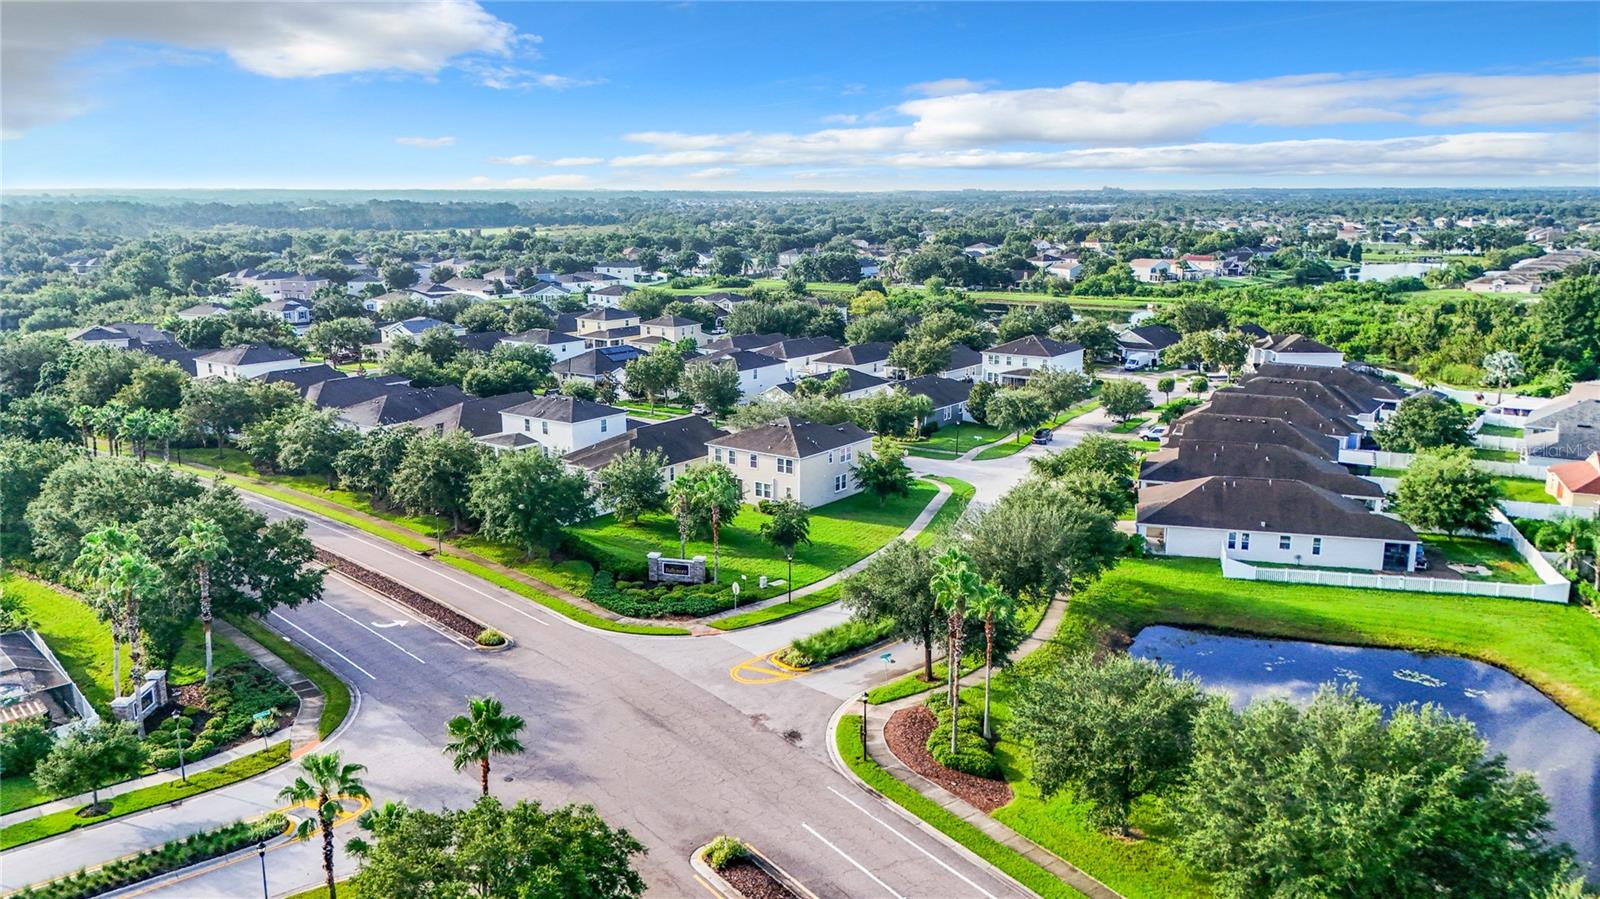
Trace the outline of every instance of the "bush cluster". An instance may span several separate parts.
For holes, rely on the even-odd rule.
[[[271,673],[254,662],[240,662],[218,670],[205,690],[207,705],[211,715],[197,733],[191,731],[193,718],[203,711],[197,708],[186,708],[179,719],[191,738],[184,751],[184,758],[188,763],[202,758],[248,734],[262,736],[254,728],[253,714],[268,709],[285,710],[294,708],[298,701],[294,693]],[[148,737],[153,747],[148,760],[158,770],[178,766],[179,754],[172,731],[163,726]],[[270,722],[273,730],[277,722]]]
[[[14,895],[21,899],[81,899],[117,890],[201,862],[249,847],[283,833],[288,823],[281,814],[273,813],[254,823],[238,821],[213,830],[194,834],[129,857],[111,862],[93,871],[82,870],[37,888],[24,890]]]
[[[587,595],[591,601],[621,615],[640,618],[652,618],[670,615],[698,617],[712,614],[731,607],[732,599],[725,586],[712,584],[653,587],[629,580],[616,580],[609,570],[598,570],[593,577]]]
[[[882,641],[894,630],[894,622],[891,618],[868,619],[853,618],[794,641],[792,645],[783,651],[781,661],[796,667],[809,667],[823,663]]]
[[[950,769],[985,778],[999,778],[1001,771],[991,743],[982,736],[982,709],[974,704],[963,702],[959,712],[959,728],[955,752],[950,751],[951,715],[948,699],[941,693],[928,700],[927,706],[936,716],[938,723],[928,738],[927,749],[936,762]]]
[[[727,835],[719,835],[707,847],[704,853],[705,861],[715,870],[723,870],[736,860],[747,857],[750,853],[749,847],[740,839]]]
[[[479,645],[487,647],[495,647],[505,645],[506,639],[503,634],[493,628],[486,628],[477,636],[476,641]]]
[[[624,553],[612,548],[589,540],[578,534],[568,533],[563,542],[563,549],[571,555],[589,561],[597,571],[606,570],[614,573],[615,578],[627,580],[645,580],[648,576],[648,560],[631,553]]]
[[[31,774],[36,766],[50,751],[53,745],[53,737],[43,717],[14,722],[0,730],[0,774],[7,776],[19,776]]]

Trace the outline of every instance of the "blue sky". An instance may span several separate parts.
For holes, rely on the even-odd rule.
[[[696,3],[499,4],[452,0],[424,3],[7,3],[0,7],[5,125],[0,174],[6,188],[138,187],[886,189],[937,187],[998,188],[1600,184],[1600,5],[1590,3],[1186,4]]]

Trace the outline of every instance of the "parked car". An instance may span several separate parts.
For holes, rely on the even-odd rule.
[[[710,407],[703,403],[695,403],[691,408],[691,413],[697,415],[705,415],[710,413]]]
[[[1049,444],[1053,438],[1053,431],[1050,429],[1039,429],[1034,432],[1032,443],[1039,444]]]
[[[1141,439],[1158,441],[1162,439],[1166,436],[1168,430],[1168,426],[1163,424],[1156,424],[1143,429],[1138,433]]]

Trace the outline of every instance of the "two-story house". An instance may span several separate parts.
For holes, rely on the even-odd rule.
[[[1063,342],[1047,337],[1028,335],[984,350],[984,378],[991,382],[1009,386],[1022,386],[1037,372],[1047,370],[1080,372],[1084,370],[1082,345],[1074,342]]]
[[[850,422],[828,425],[786,417],[777,421],[707,441],[707,456],[711,462],[727,466],[741,484],[745,500],[753,504],[765,499],[794,499],[812,508],[854,495],[862,490],[854,474],[854,464],[861,454],[870,450],[872,435]]]
[[[544,396],[501,410],[502,433],[523,436],[550,453],[563,456],[625,432],[627,427],[625,410],[578,398],[557,395]]]
[[[601,274],[608,275],[631,284],[639,281],[644,271],[643,266],[638,262],[626,259],[614,259],[601,262],[595,265],[594,270]]]
[[[589,348],[598,348],[620,346],[630,339],[641,336],[640,325],[641,319],[638,313],[611,307],[601,307],[577,316],[578,336],[583,339]]]
[[[866,374],[885,377],[888,367],[888,358],[893,345],[887,342],[869,342],[864,344],[849,345],[814,358],[811,364],[814,371],[820,374],[848,368]]]
[[[742,401],[749,401],[789,379],[784,362],[766,354],[736,349],[717,351],[689,361],[688,365],[731,365],[738,373]]]
[[[308,328],[311,322],[311,310],[309,306],[296,299],[278,299],[259,304],[253,309],[283,320],[300,331]]]
[[[236,380],[260,377],[270,372],[299,367],[303,364],[300,357],[289,351],[261,343],[219,349],[195,358],[197,377],[213,377],[229,380]]]
[[[501,338],[499,342],[519,346],[534,346],[541,347],[548,351],[557,363],[580,354],[588,348],[584,340],[574,335],[550,329],[537,328]]]
[[[671,315],[662,315],[645,321],[641,325],[641,337],[652,337],[675,343],[687,339],[694,339],[698,342],[704,339],[703,325],[697,320],[683,316]]]
[[[1276,364],[1322,367],[1339,367],[1344,365],[1344,356],[1342,352],[1312,338],[1297,334],[1280,336],[1269,335],[1257,341],[1248,352],[1249,365]]]

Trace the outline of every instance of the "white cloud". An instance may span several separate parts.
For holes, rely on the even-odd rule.
[[[549,165],[556,167],[570,167],[591,166],[601,164],[606,161],[603,157],[581,156],[574,156],[572,157],[563,157],[552,160]]]
[[[136,3],[89,0],[85,2],[8,2],[0,5],[0,77],[4,135],[12,138],[34,127],[77,115],[93,105],[83,92],[93,88],[74,63],[86,53],[109,41],[137,41],[224,55],[246,71],[272,78],[301,78],[364,72],[397,72],[431,76],[469,54],[508,56],[523,40],[513,26],[496,18],[471,0],[435,0],[427,3],[393,2],[280,3],[255,1],[198,3],[157,0]]]
[[[713,167],[687,173],[684,177],[699,180],[722,180],[737,176],[741,170],[730,167]]]
[[[938,97],[971,93],[983,90],[995,83],[991,81],[979,81],[963,78],[948,78],[916,83],[908,86],[907,91],[929,97]]]
[[[543,164],[537,156],[527,154],[508,156],[492,156],[487,159],[489,163],[498,165],[529,166]]]
[[[594,186],[593,179],[581,174],[553,174],[536,177],[521,177],[499,180],[485,176],[475,176],[467,180],[466,186],[477,188],[563,189],[576,189]]]
[[[602,83],[597,79],[583,79],[539,71],[514,64],[477,60],[467,60],[460,66],[475,77],[482,86],[500,90],[525,90],[535,88],[562,90]]]
[[[424,149],[434,149],[452,146],[456,143],[456,138],[452,136],[444,136],[431,138],[412,136],[396,137],[393,141],[398,144]]]
[[[550,160],[546,160],[531,154],[522,154],[510,156],[492,156],[487,159],[490,164],[517,166],[534,166],[575,167],[596,165],[606,162],[603,157],[584,157],[580,156],[562,157]]]

